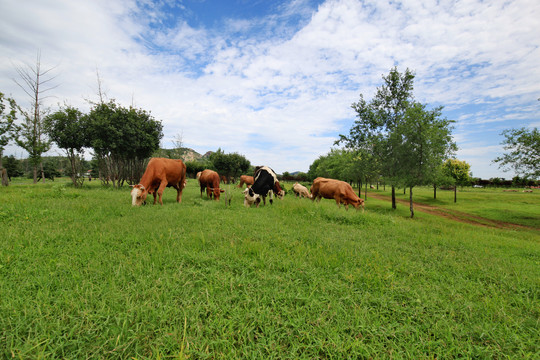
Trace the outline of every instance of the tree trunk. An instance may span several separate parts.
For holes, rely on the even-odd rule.
[[[435,184],[433,184],[434,195],[434,199],[436,199],[437,187],[437,185]]]
[[[366,180],[365,189],[365,191],[364,198],[365,196],[364,200],[367,200],[367,195],[368,183]]]
[[[410,208],[411,218],[415,217],[414,216],[413,201],[413,188],[411,185],[410,190]]]
[[[458,202],[457,201],[457,183],[454,187],[454,203]]]
[[[358,195],[361,199],[361,195],[362,183],[363,182],[359,181],[359,188],[358,186],[359,190]]]
[[[41,175],[43,182],[44,184],[45,182],[45,177],[43,165],[43,163],[41,160],[40,165],[41,171]]]
[[[392,209],[396,209],[396,204],[395,191],[395,187],[392,185],[391,189],[392,193]]]
[[[33,165],[33,184],[36,184],[37,182],[37,165]]]
[[[7,169],[3,168],[0,168],[1,177],[2,181],[1,179],[2,186],[7,186],[9,185],[9,181],[7,173]]]

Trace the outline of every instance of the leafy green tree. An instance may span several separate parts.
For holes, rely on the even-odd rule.
[[[499,167],[506,171],[513,169],[516,173],[528,178],[536,179],[540,178],[540,132],[537,127],[530,129],[525,128],[505,130],[501,135],[505,136],[505,140],[501,143],[504,145],[504,150],[510,151],[492,161],[499,164]]]
[[[10,98],[6,98],[4,94],[0,91],[0,168],[2,168],[2,162],[1,158],[6,145],[12,140],[14,139],[16,127],[15,121],[17,108],[16,104],[14,100]],[[7,106],[6,101],[9,105],[9,112]]]
[[[15,122],[16,118],[16,104],[14,100],[10,98],[5,98],[4,94],[0,92],[0,170],[2,179],[1,181],[3,186],[8,186],[9,184],[8,179],[10,179],[9,171],[3,167],[2,158],[5,147],[10,141],[14,139],[16,130],[16,126]],[[5,102],[6,100],[9,105],[9,111],[7,111]]]
[[[212,166],[211,163],[204,161],[186,161],[185,163],[186,167],[186,171],[187,173],[190,177],[195,178],[197,173],[202,171]]]
[[[20,161],[16,159],[13,155],[9,155],[11,156],[5,157],[3,159],[3,165],[6,170],[10,181],[12,177],[19,177],[24,175],[23,171],[21,170],[21,166]]]
[[[82,175],[82,164],[81,162],[85,146],[89,146],[86,117],[77,109],[71,106],[67,106],[62,109],[54,113],[49,115],[45,118],[45,122],[50,139],[56,143],[58,147],[64,150],[70,163],[71,170],[70,175],[73,184],[76,188],[82,186],[84,179]]]
[[[437,178],[441,164],[458,149],[452,139],[450,121],[442,117],[442,107],[438,107],[432,110],[427,110],[425,105],[418,103],[411,103],[402,121],[394,126],[394,131],[389,134],[390,140],[394,145],[397,160],[400,165],[397,170],[398,177],[405,187],[409,187],[410,208],[411,218],[414,217],[413,200],[413,186],[433,183]]]
[[[88,132],[91,146],[96,157],[102,165],[100,169],[104,178],[111,181],[114,187],[120,187],[126,180],[130,183],[136,183],[142,175],[147,160],[159,147],[160,140],[163,136],[161,122],[153,118],[149,113],[144,110],[131,107],[127,108],[118,105],[113,99],[106,103],[95,104],[88,115]]]
[[[470,166],[467,162],[456,159],[447,159],[443,165],[443,174],[449,178],[453,179],[454,187],[454,202],[457,202],[457,186],[460,185],[462,186],[466,184],[470,183],[471,177],[470,170]]]
[[[383,76],[383,85],[378,88],[374,97],[369,104],[360,93],[360,99],[357,103],[353,103],[352,107],[356,112],[357,119],[351,128],[347,136],[341,135],[336,144],[344,143],[348,149],[361,149],[369,154],[380,167],[377,172],[390,182],[392,189],[392,208],[396,209],[395,192],[395,186],[399,180],[398,176],[400,167],[398,159],[399,154],[395,148],[400,144],[395,142],[398,138],[391,135],[402,122],[409,105],[413,100],[413,82],[415,75],[408,69],[401,75],[395,66],[387,76]]]
[[[210,160],[213,165],[214,169],[221,175],[225,175],[230,182],[230,178],[236,178],[247,171],[250,167],[250,161],[246,159],[243,155],[236,153],[225,154],[221,149],[219,149],[210,155]]]

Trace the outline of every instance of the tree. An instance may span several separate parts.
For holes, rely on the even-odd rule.
[[[24,175],[23,171],[21,171],[20,167],[20,161],[16,159],[13,155],[11,155],[7,157],[4,157],[3,161],[3,165],[6,170],[10,181],[12,177],[19,177]]]
[[[2,180],[2,186],[8,186],[9,172],[3,168],[2,158],[5,147],[12,139],[14,139],[16,128],[15,122],[16,118],[16,104],[14,100],[10,98],[5,98],[4,94],[0,92],[0,169]],[[9,105],[9,111],[7,111],[5,102],[6,100]]]
[[[42,177],[44,177],[44,173],[42,161],[42,154],[49,151],[51,142],[45,136],[45,132],[43,120],[46,111],[43,109],[42,102],[46,97],[42,95],[58,86],[49,86],[49,83],[55,78],[50,76],[51,68],[45,70],[41,69],[40,53],[38,52],[37,58],[35,66],[26,65],[25,67],[17,67],[17,72],[21,78],[22,82],[15,81],[20,88],[31,98],[29,111],[25,111],[18,105],[18,109],[24,117],[23,123],[18,129],[16,143],[29,153],[29,160],[33,167],[33,181],[37,184],[37,176],[38,166],[41,166]]]
[[[70,163],[70,176],[75,187],[83,186],[84,178],[82,172],[81,162],[84,151],[83,148],[89,145],[87,130],[87,122],[85,116],[76,108],[70,106],[66,106],[53,114],[48,115],[45,119],[46,128],[50,139],[56,143],[58,147],[64,150]]]
[[[499,157],[492,161],[499,164],[499,167],[506,171],[513,169],[517,174],[520,174],[527,178],[537,179],[540,178],[540,132],[537,127],[530,129],[525,128],[517,129],[510,129],[504,131],[500,134],[506,137],[502,143],[505,150],[510,152]]]
[[[427,110],[425,105],[418,103],[412,103],[406,111],[403,120],[394,127],[394,131],[389,134],[390,140],[394,145],[397,160],[400,165],[397,170],[399,178],[405,187],[409,187],[410,209],[411,218],[414,217],[413,200],[413,186],[433,183],[438,176],[440,167],[444,160],[456,151],[458,146],[452,141],[450,121],[445,118],[441,118],[442,107],[438,107],[432,110]]]
[[[218,173],[227,177],[228,180],[239,177],[241,174],[246,172],[250,167],[250,161],[246,159],[243,155],[236,153],[225,154],[221,149],[219,149],[210,155],[210,161],[212,162],[213,166]]]
[[[443,174],[449,178],[453,179],[454,185],[454,202],[457,202],[457,184],[462,186],[470,182],[471,175],[470,172],[470,166],[467,162],[456,159],[447,159],[443,165]]]
[[[163,136],[161,121],[155,120],[149,113],[144,110],[131,107],[127,108],[118,105],[113,99],[106,103],[95,104],[88,115],[88,130],[90,145],[94,149],[94,154],[103,166],[101,168],[104,173],[104,177],[112,182],[114,187],[120,187],[126,180],[131,184],[138,182],[144,171],[146,161],[159,147],[160,140]]]
[[[376,94],[370,103],[366,102],[361,93],[359,102],[350,105],[356,112],[357,119],[351,128],[348,136],[341,135],[336,144],[344,143],[347,148],[354,149],[363,149],[364,152],[368,152],[380,167],[377,171],[390,182],[392,187],[392,208],[396,209],[395,192],[395,185],[398,181],[398,170],[400,165],[397,158],[398,154],[395,149],[398,144],[394,143],[396,137],[390,136],[399,124],[403,121],[406,111],[413,99],[413,86],[414,74],[408,69],[401,75],[395,66],[385,78],[383,75],[383,85],[377,89]]]

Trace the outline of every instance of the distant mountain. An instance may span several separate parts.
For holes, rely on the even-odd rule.
[[[154,155],[154,157],[180,158],[181,158],[185,161],[195,161],[203,159],[204,157],[193,149],[189,148],[182,147],[177,149],[159,149]]]

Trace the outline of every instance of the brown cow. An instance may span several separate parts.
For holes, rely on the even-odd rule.
[[[334,199],[339,208],[342,203],[345,204],[346,211],[348,209],[348,205],[351,204],[358,210],[359,206],[361,206],[364,212],[364,200],[358,197],[354,192],[349,184],[343,181],[332,179],[323,178],[319,177],[314,180],[310,190],[312,194],[312,200],[320,201],[321,197],[328,199]]]
[[[204,189],[206,188],[207,197],[211,199],[213,194],[215,200],[219,200],[220,196],[220,193],[226,191],[219,188],[220,182],[220,177],[218,173],[214,171],[209,169],[205,169],[201,174],[198,180],[200,185],[201,197],[202,199],[202,194]]]
[[[252,186],[254,182],[254,177],[252,176],[245,175],[241,175],[240,178],[240,182],[238,186],[238,188],[242,188],[244,184],[248,187]]]
[[[183,189],[186,183],[186,167],[182,160],[178,159],[156,158],[151,158],[139,184],[132,186],[131,194],[133,206],[139,206],[146,202],[146,198],[149,192],[154,195],[154,204],[156,204],[156,196],[159,195],[159,203],[163,206],[162,195],[165,187],[172,187],[177,189],[177,202],[180,203]]]

